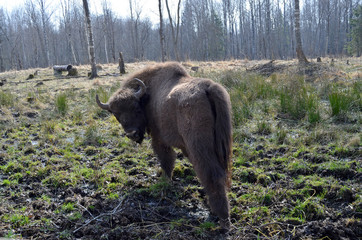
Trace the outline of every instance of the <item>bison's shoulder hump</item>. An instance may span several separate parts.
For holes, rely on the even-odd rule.
[[[166,63],[165,68],[169,68],[171,72],[172,71],[173,71],[175,75],[182,76],[188,76],[188,74],[186,70],[181,64],[173,62],[169,63]]]

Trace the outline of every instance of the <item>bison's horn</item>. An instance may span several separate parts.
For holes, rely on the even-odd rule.
[[[98,95],[96,95],[96,101],[99,107],[103,108],[102,109],[110,111],[110,107],[109,104],[105,104],[101,102],[100,101]]]
[[[146,91],[146,87],[144,83],[144,82],[137,78],[134,78],[134,80],[139,87],[139,88],[135,94],[135,96],[139,99],[144,95]]]

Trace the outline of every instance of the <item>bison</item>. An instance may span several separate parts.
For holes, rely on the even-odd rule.
[[[122,126],[128,138],[141,144],[146,132],[151,136],[153,149],[157,156],[165,176],[171,178],[175,163],[176,155],[173,148],[179,148],[190,160],[198,177],[205,189],[212,212],[218,216],[221,228],[226,230],[230,228],[229,205],[227,194],[230,184],[232,135],[231,112],[230,98],[226,90],[219,84],[209,79],[191,77],[182,65],[175,63],[164,63],[148,67],[136,73],[124,81],[123,85],[112,95],[107,103],[102,103],[96,95],[96,101],[100,108],[110,111]]]

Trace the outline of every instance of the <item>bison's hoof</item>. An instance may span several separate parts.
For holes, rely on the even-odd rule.
[[[227,219],[220,219],[220,226],[222,230],[222,232],[226,233],[227,232],[229,231],[231,223],[230,222],[229,218],[225,218]]]

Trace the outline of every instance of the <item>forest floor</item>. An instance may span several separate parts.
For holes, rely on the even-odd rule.
[[[362,235],[362,149],[361,145],[362,99],[362,58],[349,58],[349,64],[343,59],[322,59],[322,63],[315,63],[301,67],[294,61],[255,61],[239,60],[220,62],[187,62],[183,64],[192,76],[210,78],[224,85],[229,92],[232,102],[234,131],[232,185],[229,195],[232,226],[228,234],[220,231],[217,218],[210,213],[205,193],[197,178],[189,161],[178,151],[172,183],[160,177],[160,166],[152,150],[149,137],[140,145],[126,138],[122,129],[114,117],[97,106],[95,100],[97,93],[103,102],[120,86],[120,82],[133,72],[155,62],[145,62],[126,64],[127,75],[119,76],[117,65],[103,65],[99,72],[100,77],[93,80],[87,78],[87,66],[77,66],[79,77],[54,76],[51,68],[0,73],[0,210],[0,237],[11,239],[295,239],[359,239]],[[33,79],[26,79],[37,70]]]

